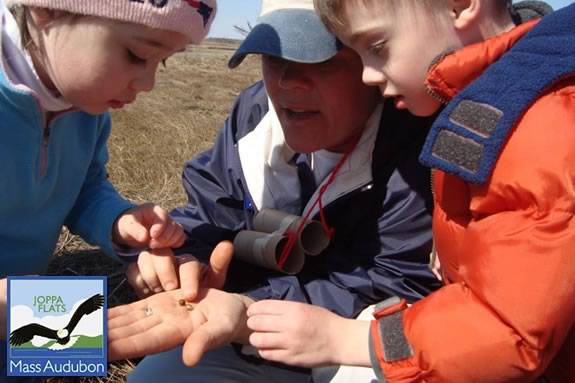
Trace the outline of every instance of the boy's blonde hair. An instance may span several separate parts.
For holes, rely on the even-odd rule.
[[[441,6],[447,6],[447,0],[314,0],[314,6],[322,21],[328,30],[332,32],[336,32],[342,29],[345,25],[346,13],[351,7],[359,5],[365,6],[377,4],[380,7],[385,7],[388,12],[393,12],[397,9],[399,5],[412,8],[417,6],[425,9],[431,18]],[[511,4],[511,0],[493,0],[500,10],[507,10]]]

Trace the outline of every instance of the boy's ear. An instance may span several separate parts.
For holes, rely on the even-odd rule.
[[[455,28],[459,30],[464,30],[474,25],[479,17],[481,9],[481,4],[483,0],[448,0],[449,4],[451,10]]]

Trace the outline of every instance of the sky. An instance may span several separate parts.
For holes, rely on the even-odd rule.
[[[210,37],[223,37],[228,38],[241,39],[243,36],[234,30],[234,25],[247,28],[248,22],[252,25],[256,22],[258,16],[261,8],[261,0],[218,0],[218,14],[210,32]],[[549,0],[546,2],[556,9],[565,6],[574,2],[574,0]]]
[[[261,0],[218,0],[218,13],[210,31],[209,37],[221,37],[238,39],[242,39],[244,37],[234,30],[234,25],[242,27],[247,27],[249,21],[250,25],[254,25],[260,12],[261,6]]]

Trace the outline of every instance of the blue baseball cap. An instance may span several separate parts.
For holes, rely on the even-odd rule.
[[[301,63],[319,63],[327,60],[336,55],[343,46],[339,40],[325,28],[313,8],[313,0],[262,0],[262,12],[256,24],[230,59],[227,66],[232,69],[238,66],[248,54],[261,54]]]

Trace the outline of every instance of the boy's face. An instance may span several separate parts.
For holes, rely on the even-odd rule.
[[[266,89],[282,126],[286,141],[291,148],[297,152],[304,153],[325,149],[335,152],[345,152],[352,146],[363,131],[367,122],[380,98],[376,88],[366,86],[361,79],[362,66],[360,58],[349,48],[344,48],[335,56],[324,62],[316,64],[303,64],[266,56],[262,57],[262,70]]]
[[[378,86],[383,96],[394,99],[397,108],[407,109],[413,114],[419,116],[430,116],[439,109],[440,103],[429,94],[424,85],[430,64],[438,55],[448,49],[459,48],[462,44],[457,35],[448,9],[438,10],[435,16],[428,16],[422,6],[407,6],[398,1],[394,11],[387,10],[380,2],[373,1],[365,3],[355,2],[348,4],[345,17],[345,29],[337,33],[342,42],[356,51],[361,57],[363,64],[363,80],[366,84]]]
[[[71,19],[63,16],[52,21],[41,29],[41,44],[36,43],[41,52],[38,59],[42,63],[38,69],[40,77],[46,86],[61,94],[64,98],[78,109],[91,114],[100,114],[111,108],[120,108],[134,101],[140,92],[152,90],[155,84],[155,75],[159,64],[177,51],[184,50],[189,40],[183,35],[175,32],[153,29],[135,24],[117,22],[101,18],[82,16]]]

